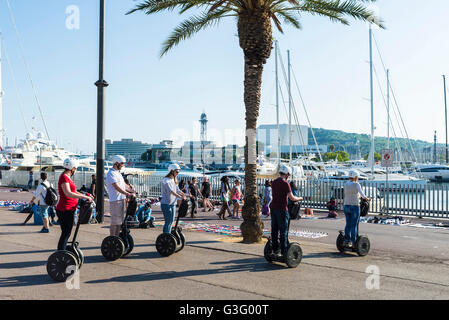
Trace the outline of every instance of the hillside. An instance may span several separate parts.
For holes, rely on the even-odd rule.
[[[351,158],[355,158],[358,153],[363,157],[364,155],[369,153],[371,143],[370,136],[367,134],[350,133],[338,130],[329,130],[321,128],[313,128],[318,145],[334,145],[336,151],[347,151],[351,156]],[[420,140],[409,140],[419,161],[426,161],[432,159],[433,155],[433,143]],[[390,148],[395,149],[401,149],[402,153],[408,155],[407,158],[411,159],[412,152],[408,140],[402,138],[394,139],[390,138]],[[387,147],[387,137],[375,137],[375,151],[381,153],[381,151]],[[445,145],[440,143],[441,144],[437,144],[437,157],[442,157],[444,153]],[[309,145],[313,145],[314,143],[311,130],[309,128]]]

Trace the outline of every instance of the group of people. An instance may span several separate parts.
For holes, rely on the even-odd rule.
[[[281,165],[279,171],[279,177],[272,181],[266,181],[264,193],[263,205],[268,207],[267,215],[271,215],[271,236],[274,256],[285,256],[288,245],[289,211],[288,213],[289,201],[295,202],[304,200],[298,196],[297,189],[293,182],[288,182],[292,170],[287,166]],[[194,217],[197,209],[198,198],[201,197],[204,210],[215,208],[209,199],[212,193],[210,181],[206,178],[201,187],[196,184],[198,179],[194,178],[186,185],[176,180],[182,168],[177,164],[171,164],[168,169],[168,173],[162,181],[161,196],[161,207],[164,217],[163,233],[170,233],[174,222],[177,200],[192,201],[191,217]],[[58,242],[58,250],[65,250],[69,238],[73,227],[79,199],[84,199],[90,202],[94,201],[94,195],[78,192],[73,178],[78,166],[76,160],[66,159],[63,163],[64,170],[60,176],[58,182],[59,199],[56,206],[56,213],[61,230],[61,235]],[[121,226],[125,218],[127,198],[136,197],[136,191],[119,171],[124,167],[126,160],[123,156],[117,155],[112,158],[113,166],[106,175],[106,184],[108,193],[111,219],[110,226],[110,236],[119,236]],[[345,238],[345,246],[350,246],[356,242],[358,221],[360,217],[359,198],[370,200],[363,192],[358,181],[359,177],[357,171],[350,171],[350,181],[344,185],[344,212],[346,217]],[[230,189],[228,177],[224,176],[221,180],[220,194],[222,206],[217,216],[226,221],[225,213],[229,212],[228,217],[238,217],[240,200],[243,196],[239,179],[234,181],[234,186]],[[44,171],[41,175],[42,182],[37,188],[30,203],[37,201],[43,218],[44,230],[49,228],[48,207],[45,203],[46,192],[51,186],[47,179],[47,175]],[[230,204],[233,204],[233,212],[230,211]]]

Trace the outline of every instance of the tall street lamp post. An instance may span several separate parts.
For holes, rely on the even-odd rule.
[[[97,87],[97,145],[96,168],[97,181],[96,192],[96,202],[97,219],[100,224],[104,221],[104,164],[105,160],[104,133],[104,89],[109,85],[104,79],[104,44],[105,36],[104,32],[105,26],[105,0],[100,0],[100,15],[99,38],[99,79],[95,84]]]

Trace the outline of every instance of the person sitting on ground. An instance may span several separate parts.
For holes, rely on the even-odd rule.
[[[46,172],[41,172],[40,176],[42,181],[42,183],[37,187],[31,200],[29,204],[32,206],[36,200],[39,207],[43,222],[43,227],[40,233],[49,233],[49,226],[52,225],[49,221],[49,215],[48,210],[49,206],[45,202],[45,197],[47,193],[47,188],[53,187],[47,179],[48,177]],[[29,220],[28,217],[24,224]]]
[[[355,243],[357,239],[357,228],[360,217],[360,197],[369,201],[372,199],[366,197],[361,188],[360,184],[358,183],[359,173],[352,169],[349,173],[350,182],[349,180],[344,186],[344,213],[346,218],[345,235],[345,246],[352,247]]]
[[[276,180],[272,181],[272,201],[270,205],[271,213],[271,237],[273,252],[273,258],[280,258],[285,257],[288,246],[288,227],[290,218],[287,205],[287,200],[289,199],[294,202],[303,200],[303,198],[294,196],[291,189],[290,185],[287,181],[291,173],[291,169],[285,165],[281,165],[279,172],[280,176]]]

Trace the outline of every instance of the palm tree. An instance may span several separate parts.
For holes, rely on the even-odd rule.
[[[245,188],[244,205],[242,209],[243,221],[241,228],[244,243],[260,242],[263,232],[263,222],[259,219],[260,208],[256,180],[257,169],[256,158],[256,131],[260,102],[263,66],[270,56],[273,44],[272,27],[272,22],[282,34],[281,20],[297,29],[301,29],[300,14],[305,13],[326,17],[333,21],[349,25],[348,17],[364,21],[368,21],[382,27],[382,23],[366,5],[377,0],[144,0],[127,14],[140,11],[148,15],[164,11],[179,10],[179,14],[183,14],[192,9],[198,12],[182,22],[174,30],[162,46],[161,57],[181,41],[189,38],[201,30],[218,24],[221,19],[227,17],[236,17],[239,41],[244,54],[244,100],[246,111],[245,181]]]

